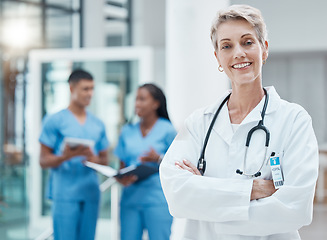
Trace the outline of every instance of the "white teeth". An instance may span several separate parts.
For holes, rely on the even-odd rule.
[[[233,68],[240,69],[238,68],[243,68],[250,65],[250,63],[240,63],[242,64],[237,64],[233,65]]]

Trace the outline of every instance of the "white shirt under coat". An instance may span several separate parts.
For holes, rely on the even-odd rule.
[[[261,111],[264,104],[264,96],[261,101],[248,115],[238,127],[234,134],[230,120],[227,105],[223,106],[214,126],[206,150],[205,157],[207,165],[204,176],[195,175],[185,170],[178,169],[175,165],[175,161],[189,160],[196,166],[200,155],[207,130],[216,111],[228,92],[216,103],[206,108],[196,111],[186,119],[184,127],[179,133],[166,154],[160,168],[160,176],[164,192],[169,205],[170,212],[174,217],[187,219],[183,240],[248,239],[273,239],[284,240],[300,239],[297,229],[311,223],[315,186],[318,174],[318,147],[310,115],[300,106],[281,99],[273,87],[268,87],[269,99],[264,124],[270,132],[270,143],[266,157],[263,156],[265,151],[265,135],[263,131],[257,131],[253,134],[248,152],[246,163],[248,173],[254,173],[258,171],[264,158],[268,159],[271,152],[275,152],[281,157],[281,165],[284,177],[284,185],[276,192],[272,196],[262,199],[250,201],[253,180],[247,177],[236,174],[236,168],[244,171],[243,166],[246,138],[249,130],[261,121]],[[272,179],[272,175],[269,164],[265,164],[259,178]]]

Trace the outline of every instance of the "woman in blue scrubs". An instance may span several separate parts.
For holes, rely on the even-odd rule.
[[[140,120],[137,124],[128,124],[123,127],[115,153],[120,158],[121,167],[126,167],[131,165],[135,165],[147,162],[158,167],[163,156],[176,136],[176,132],[169,119],[166,104],[166,99],[161,89],[153,84],[145,84],[138,88],[135,106],[135,113],[139,116]],[[158,172],[145,179],[138,182],[136,176],[129,176],[121,179],[117,179],[124,187],[121,202],[121,240],[142,240],[143,229],[147,229],[150,240],[169,240],[171,231],[172,217],[168,210],[168,206],[163,193],[160,182]]]

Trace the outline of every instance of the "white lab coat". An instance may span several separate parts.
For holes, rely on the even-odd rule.
[[[284,186],[271,196],[263,199],[250,201],[253,180],[235,173],[237,168],[243,170],[246,137],[250,129],[256,125],[261,119],[261,111],[264,103],[264,99],[247,115],[234,134],[226,105],[225,103],[214,125],[207,147],[205,157],[207,164],[204,176],[194,175],[187,171],[179,169],[173,164],[177,161],[189,160],[196,166],[199,158],[206,133],[215,112],[222,101],[228,93],[216,103],[206,108],[196,111],[186,119],[184,128],[179,133],[166,154],[160,167],[160,176],[163,188],[171,213],[174,217],[187,219],[183,240],[248,239],[273,239],[284,240],[300,239],[297,229],[311,223],[315,185],[318,174],[318,148],[316,139],[312,126],[311,118],[301,106],[281,100],[274,87],[268,87],[269,100],[263,124],[270,130],[270,144],[265,159],[269,158],[270,152],[275,152],[281,157],[281,165],[284,177]],[[252,137],[246,162],[246,171],[250,173],[258,172],[264,158],[265,133],[261,130],[255,132]],[[267,179],[272,179],[270,165],[265,164],[262,170],[260,178]]]

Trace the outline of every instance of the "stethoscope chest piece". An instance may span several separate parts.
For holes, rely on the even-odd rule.
[[[197,169],[198,167],[198,169],[201,174],[201,175],[205,175],[204,174],[206,167],[206,161],[202,158],[203,159],[199,159]]]

